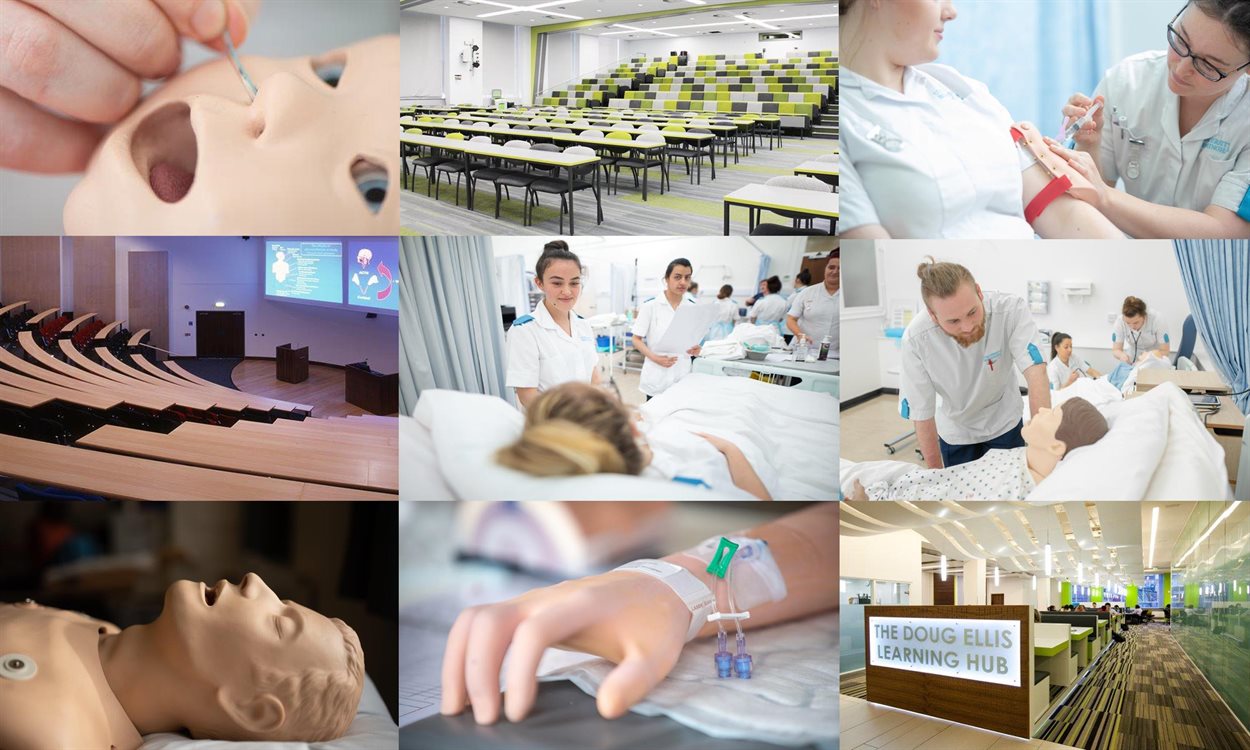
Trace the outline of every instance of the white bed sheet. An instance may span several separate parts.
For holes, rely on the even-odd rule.
[[[1082,395],[1095,404],[1108,421],[1111,429],[1099,442],[1072,451],[1026,499],[1031,502],[1065,502],[1077,497],[1099,501],[1189,499],[1222,499],[1230,496],[1223,450],[1202,424],[1183,391],[1167,382],[1138,397],[1117,400],[1091,381],[1089,394],[1076,391],[1064,397]],[[840,484],[846,495],[857,478],[866,486],[871,481],[891,480],[917,467],[907,462],[891,461],[853,462],[843,460],[840,465]]]
[[[302,742],[236,742],[213,740],[194,740],[180,734],[162,733],[145,736],[141,750],[394,750],[398,745],[398,727],[391,717],[380,694],[371,679],[367,678],[357,715],[344,737],[332,741],[308,743]]]

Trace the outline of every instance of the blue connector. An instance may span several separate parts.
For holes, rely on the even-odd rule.
[[[737,654],[734,658],[734,670],[738,678],[743,679],[750,679],[752,668],[752,658],[750,654],[746,652],[745,637],[743,633],[738,633],[736,638],[737,648]]]
[[[731,676],[732,665],[733,657],[731,653],[727,651],[727,637],[725,631],[720,631],[717,636],[718,649],[714,657],[718,678],[727,678]]]

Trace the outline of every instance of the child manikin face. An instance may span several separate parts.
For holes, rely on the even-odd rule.
[[[135,109],[103,142],[65,206],[64,222],[67,233],[90,235],[139,235],[392,234],[397,231],[399,190],[397,146],[390,118],[398,85],[399,39],[384,35],[314,58],[273,59],[243,56],[242,63],[259,90],[254,102],[250,102],[233,66],[224,58],[200,66],[170,80]]]

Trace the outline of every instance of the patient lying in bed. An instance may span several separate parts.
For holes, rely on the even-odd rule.
[[[716,488],[731,484],[763,500],[773,499],[764,482],[740,449],[730,441],[706,433],[695,433],[713,447],[716,451],[684,452],[685,459],[680,463],[663,454],[658,456],[641,432],[635,414],[606,390],[586,383],[569,382],[543,392],[526,409],[524,431],[515,442],[499,450],[495,459],[502,465],[537,476],[569,476],[603,473],[642,475]],[[662,437],[666,446],[680,441],[675,436],[656,433],[657,444]],[[713,454],[691,464],[690,455]]]
[[[1052,473],[1060,461],[1073,450],[1097,442],[1110,430],[1107,421],[1091,403],[1079,397],[1069,399],[1053,409],[1042,409],[1022,430],[1027,447],[1004,450],[991,450],[981,459],[954,467],[939,469],[916,469],[889,481],[870,482],[866,487],[856,479],[849,500],[946,500],[951,499],[1024,500],[1040,482]]]

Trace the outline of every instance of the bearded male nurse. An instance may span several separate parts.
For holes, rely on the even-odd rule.
[[[1023,297],[1000,293],[985,294],[964,265],[929,260],[919,266],[917,273],[928,315],[916,315],[904,333],[901,344],[900,415],[914,422],[919,447],[929,468],[949,467],[977,460],[991,450],[1023,447],[1021,407],[1016,371],[1022,373],[1028,389],[1030,415],[1051,406],[1045,363],[1037,343],[1038,331]]]

